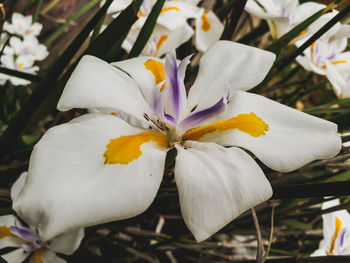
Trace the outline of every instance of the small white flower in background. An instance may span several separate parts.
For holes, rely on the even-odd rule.
[[[143,50],[142,55],[154,56],[159,57],[170,51],[175,49],[190,39],[194,34],[194,32],[186,20],[192,18],[196,20],[195,27],[195,43],[198,50],[203,52],[213,44],[218,41],[224,29],[224,27],[215,14],[211,11],[205,13],[203,8],[197,7],[199,1],[175,0],[166,1],[158,18],[157,23],[149,40]],[[129,53],[142,27],[156,2],[155,0],[144,0],[138,13],[139,19],[136,21],[122,46]],[[116,16],[132,2],[130,1],[113,1],[108,11]]]
[[[245,11],[253,15],[262,19],[266,19],[270,28],[270,32],[273,38],[279,38],[286,33],[309,17],[313,14],[322,9],[326,7],[325,5],[312,2],[307,2],[300,5],[298,0],[248,0],[245,7]],[[314,31],[317,27],[321,27],[321,25],[323,18],[316,23],[315,21],[310,27]],[[306,30],[300,34],[302,35],[306,33]],[[326,19],[329,15],[327,13]]]
[[[321,75],[325,75],[331,83],[336,94],[340,98],[346,98],[350,97],[350,51],[345,52],[350,34],[350,25],[338,25],[337,30],[333,30],[333,35],[331,35],[327,38],[320,39],[316,41],[308,48],[303,52],[303,56],[299,56],[295,59],[305,69]],[[304,38],[295,42],[296,47],[300,47],[307,39]]]
[[[18,218],[13,215],[7,215],[3,216],[0,216],[0,249],[8,247],[16,248],[12,251],[0,256],[10,263],[15,262],[19,263],[25,261],[29,256],[31,257],[30,262],[37,263],[43,263],[47,262],[54,263],[63,263],[67,261],[57,256],[56,253],[60,253],[70,255],[79,247],[81,241],[84,236],[84,229],[80,229],[76,231],[72,231],[61,235],[48,241],[47,240],[43,240],[33,228],[23,226]],[[18,180],[16,181],[11,190],[11,198],[14,200],[23,187],[27,174],[26,172],[21,174]]]
[[[206,51],[201,59],[197,77],[187,96],[184,84],[185,70],[190,61],[188,57],[178,64],[174,51],[167,55],[165,61],[148,57],[140,57],[110,64],[91,56],[83,56],[67,84],[58,104],[58,109],[64,111],[74,108],[99,109],[99,113],[86,114],[67,123],[51,128],[35,146],[31,156],[27,183],[12,207],[29,223],[37,228],[41,236],[49,239],[70,229],[133,217],[145,211],[154,200],[163,176],[166,154],[168,150],[175,147],[177,151],[175,170],[175,180],[178,188],[181,210],[186,224],[198,241],[205,240],[246,210],[270,198],[272,189],[262,170],[248,153],[240,148],[247,149],[271,169],[286,172],[296,169],[316,159],[328,158],[337,154],[342,146],[335,124],[298,111],[258,95],[245,92],[264,80],[275,59],[274,53],[227,41],[219,41]],[[144,125],[134,126],[119,117],[118,113],[129,116],[134,125],[140,122]]]
[[[32,16],[23,16],[22,14],[18,13],[13,13],[12,16],[11,23],[5,21],[4,26],[4,30],[12,34],[14,34],[22,37],[29,36],[37,37],[40,33],[42,29],[42,25],[38,22],[32,23]]]
[[[17,58],[11,55],[4,55],[0,57],[1,65],[1,66],[10,69],[23,72],[34,74],[39,70],[39,67],[33,65],[33,60],[29,59],[24,56],[17,57]],[[0,79],[7,80],[9,80],[12,84],[17,86],[20,85],[27,85],[31,83],[30,81],[20,78],[0,73]]]
[[[6,46],[4,50],[4,54],[9,55],[14,55],[17,57],[24,57],[27,59],[34,61],[39,61],[43,60],[48,56],[48,52],[46,46],[42,44],[40,44],[37,38],[33,37],[24,37],[22,41],[19,37],[11,37],[9,43],[10,44]]]
[[[350,213],[344,209],[322,215],[323,221],[323,234],[324,238],[319,245],[319,249],[314,252],[311,256],[341,255],[350,255]],[[339,199],[329,201],[322,203],[322,210],[324,210],[336,206],[340,204]]]
[[[141,55],[146,56],[150,56],[159,57],[170,51],[175,49],[188,40],[193,36],[193,30],[188,24],[184,24],[170,31],[169,29],[160,25],[156,25],[152,34],[149,40],[142,51]],[[121,46],[129,53],[134,44],[141,29],[136,23],[132,28],[126,39]]]
[[[39,70],[39,66],[34,66],[35,61],[40,61],[45,59],[48,55],[48,51],[45,45],[39,43],[37,36],[41,33],[42,25],[39,23],[32,23],[32,16],[24,16],[19,13],[14,13],[12,16],[12,23],[6,22],[4,24],[4,30],[11,34],[14,34],[15,36],[5,34],[2,39],[10,38],[4,49],[4,52],[1,58],[1,66],[9,69],[34,74]],[[13,85],[27,85],[31,83],[30,81],[4,74],[0,74],[0,81],[3,85],[6,80],[10,80]],[[1,41],[4,44],[8,41]]]

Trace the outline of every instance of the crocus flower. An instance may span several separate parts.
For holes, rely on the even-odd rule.
[[[11,23],[5,21],[4,26],[4,30],[12,34],[14,34],[22,37],[35,36],[35,37],[39,35],[42,29],[42,25],[38,22],[32,23],[32,16],[23,16],[22,14],[18,13],[13,13],[11,21]]]
[[[37,263],[43,263],[47,262],[54,263],[63,263],[67,261],[57,256],[55,252],[70,255],[79,247],[79,246],[84,234],[84,230],[82,229],[63,234],[50,240],[45,240],[40,237],[35,228],[23,226],[18,218],[13,215],[6,215],[4,216],[0,216],[0,248],[13,247],[15,249],[5,254],[1,255],[5,260],[12,263],[17,262],[19,263],[25,261],[29,256],[31,257],[30,262]],[[27,174],[23,173],[13,186],[11,190],[11,196],[14,200],[23,186],[26,179]]]
[[[9,46],[6,46],[4,50],[4,54],[9,55],[14,55],[17,57],[23,57],[24,59],[28,59],[32,61],[40,61],[46,58],[48,54],[48,53],[47,49],[45,45],[39,43],[38,39],[34,37],[24,37],[22,41],[19,37],[11,37],[10,41],[9,42]]]
[[[260,83],[270,69],[275,59],[274,53],[227,41],[219,41],[206,51],[201,58],[198,75],[187,97],[183,81],[189,56],[178,64],[174,52],[166,55],[165,63],[156,58],[140,57],[115,63],[111,65],[95,57],[83,56],[67,84],[58,104],[58,109],[64,111],[74,108],[99,109],[101,113],[88,113],[65,124],[51,128],[35,146],[30,160],[28,181],[12,206],[25,220],[38,229],[40,235],[48,239],[70,229],[133,217],[145,211],[155,198],[163,176],[166,153],[170,148],[176,148],[175,180],[178,188],[181,210],[185,223],[198,241],[205,240],[243,212],[271,197],[272,189],[264,174],[252,157],[240,147],[249,150],[267,166],[278,171],[289,172],[313,160],[332,157],[341,149],[341,141],[335,124],[306,114],[246,91]],[[143,127],[132,126],[118,116],[119,112],[143,123]]]
[[[23,56],[22,56],[15,58],[14,56],[10,55],[4,55],[0,57],[1,65],[2,66],[6,68],[24,72],[34,74],[39,70],[39,66],[33,66],[33,60],[31,60]],[[27,85],[31,83],[30,81],[13,76],[2,74],[0,74],[0,79],[8,80],[14,85]]]
[[[323,221],[323,233],[324,239],[319,243],[319,249],[314,252],[311,256],[341,255],[350,255],[350,213],[344,209],[322,215]],[[325,202],[321,205],[323,210],[336,206],[340,204],[339,199],[329,201]]]
[[[245,7],[245,11],[250,13],[257,17],[267,20],[270,30],[270,32],[273,38],[278,38],[280,37],[302,22],[313,14],[322,9],[326,7],[324,5],[312,2],[308,2],[301,4],[299,4],[298,0],[248,0]],[[311,28],[320,26],[319,22],[313,24]],[[305,30],[302,34],[306,33]]]

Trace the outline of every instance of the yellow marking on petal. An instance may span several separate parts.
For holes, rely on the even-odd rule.
[[[157,50],[158,51],[163,44],[168,38],[168,36],[166,35],[162,35],[158,41],[156,46]]]
[[[18,69],[21,69],[24,65],[23,61],[22,64],[21,62],[18,66]]]
[[[34,253],[34,263],[44,263],[44,262],[42,258],[43,254],[45,253],[47,249],[45,248],[41,248],[37,250]]]
[[[338,64],[347,63],[347,61],[345,60],[340,60],[338,61],[334,61],[330,63],[334,65]],[[324,65],[320,68],[326,69],[327,67],[328,66]]]
[[[314,50],[315,44],[316,46],[316,41],[312,43],[310,47],[311,51],[311,62],[314,63],[313,60],[314,62],[314,55],[313,57]]]
[[[180,12],[179,11],[181,10],[177,7],[164,7],[166,8],[162,8],[161,13],[172,10]]]
[[[0,238],[11,237],[18,237],[15,235],[11,232],[9,227],[5,226],[0,226]]]
[[[202,18],[202,27],[201,25],[202,30],[206,32],[210,30],[211,26],[209,21],[205,12],[204,12],[201,18]]]
[[[114,116],[117,116],[117,114],[118,113],[114,112],[109,113]]]
[[[157,84],[165,80],[164,71],[164,65],[163,63],[153,59],[148,59],[144,64],[146,69],[151,71],[155,78],[155,80],[156,84]]]
[[[330,250],[331,251],[327,252],[327,255],[333,255],[333,251],[335,246],[335,243],[341,229],[342,224],[341,220],[337,217],[335,219],[335,229],[332,239],[331,243]]]
[[[252,112],[248,114],[240,114],[235,117],[229,119],[216,122],[207,125],[194,128],[189,130],[182,136],[183,140],[194,140],[198,141],[201,137],[209,133],[215,132],[226,131],[232,129],[237,129],[250,135],[254,137],[258,137],[265,134],[265,132],[269,130],[269,126],[261,119],[254,113]]]
[[[301,32],[300,32],[296,38],[298,38],[304,35],[309,31],[305,30]]]
[[[169,147],[168,141],[167,137],[163,134],[158,132],[148,131],[144,132],[134,135],[126,135],[115,139],[111,139],[109,143],[106,146],[107,149],[103,156],[105,157],[105,164],[128,164],[134,160],[139,158],[142,154],[141,148],[142,144],[152,141],[157,143],[159,147],[163,148],[165,149]]]
[[[31,29],[25,32],[27,33],[24,34],[28,35],[34,32],[36,30],[33,29]]]
[[[166,83],[164,82],[160,89],[160,93],[161,92],[165,89],[166,85]]]

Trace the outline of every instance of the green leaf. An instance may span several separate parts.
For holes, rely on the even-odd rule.
[[[151,12],[147,18],[136,40],[134,45],[129,54],[128,58],[131,58],[139,56],[150,37],[152,33],[156,23],[159,15],[160,15],[162,8],[165,2],[165,0],[157,0],[156,4],[153,7]]]
[[[327,8],[325,8],[315,13],[311,16],[295,27],[280,38],[278,39],[265,49],[265,50],[270,51],[276,54],[277,55],[279,55],[282,49],[286,46],[310,25],[326,12]]]
[[[34,82],[40,82],[38,81],[42,80],[42,76],[41,78],[40,76],[28,73],[14,70],[6,68],[0,67],[0,73],[1,73],[12,76],[20,78]]]
[[[117,42],[120,50],[122,41],[124,40],[130,30],[131,27],[138,18],[136,14],[143,0],[138,0],[133,4],[129,5],[117,18],[112,21],[109,25],[96,39],[89,47],[85,53],[96,56],[102,59],[106,58],[109,51],[112,49],[117,52],[118,48],[114,47]]]

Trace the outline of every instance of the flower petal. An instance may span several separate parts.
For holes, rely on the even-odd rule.
[[[169,29],[170,30],[174,30],[178,27],[180,27],[185,24],[187,19],[192,18],[200,17],[203,13],[203,9],[196,6],[190,3],[183,2],[179,1],[166,1],[162,9],[162,12],[157,19],[157,23]]]
[[[84,234],[84,229],[83,228],[66,233],[65,233],[51,240],[50,244],[48,246],[52,251],[64,254],[69,255],[73,254],[75,251],[80,245],[82,238],[83,240]]]
[[[199,51],[203,52],[207,50],[208,48],[219,40],[222,33],[224,29],[223,25],[217,16],[211,11],[207,12],[209,13],[203,13],[202,17],[196,19],[196,36],[195,34],[196,42],[196,47]]]
[[[179,194],[181,210],[186,224],[195,237],[198,242],[203,241],[221,229],[239,215],[248,209],[270,198],[272,194],[271,186],[260,168],[251,157],[247,153],[237,147],[227,148],[211,143],[186,142],[186,146],[190,148],[176,147],[178,152],[176,159],[175,172],[175,178]],[[195,166],[195,170],[190,168]]]
[[[166,83],[166,87],[165,90],[166,94],[165,99],[167,100],[165,104],[165,110],[167,114],[173,117],[176,123],[183,116],[184,112],[187,102],[186,92],[184,84],[185,71],[187,66],[190,62],[189,57],[188,57],[181,62],[179,66],[177,64],[176,54],[174,50],[167,54],[164,67],[164,71]]]
[[[212,141],[227,146],[237,146],[242,147],[250,151],[254,154],[266,165],[275,170],[286,172],[294,170],[314,160],[330,158],[336,155],[341,150],[341,141],[340,137],[337,133],[337,125],[333,123],[301,112],[268,99],[262,96],[240,91],[235,94],[229,103],[225,112],[218,116],[218,119],[225,120],[241,114],[246,114],[253,113],[269,126],[269,128],[264,135],[260,135],[255,137],[237,129],[233,129],[221,132],[214,132],[206,136],[202,137],[201,141]]]
[[[256,48],[228,41],[219,41],[205,52],[200,61],[199,71],[195,82],[191,88],[188,95],[189,107],[189,111],[198,104],[196,111],[202,110],[212,106],[219,101],[222,97],[226,97],[229,92],[231,96],[236,90],[248,90],[259,84],[263,80],[270,69],[276,57],[273,53]]]
[[[135,117],[142,120],[145,112],[149,113],[149,108],[144,99],[136,83],[123,72],[117,69],[104,61],[92,56],[84,56],[81,60],[68,81],[59,101],[57,107],[61,111],[66,111],[75,108],[84,108],[88,109],[95,108],[114,108],[117,112],[122,111]]]
[[[20,223],[17,218],[13,215],[7,215],[3,216],[0,216],[0,249],[7,247],[21,247],[24,242],[23,240],[17,237],[10,231],[10,227],[15,225],[16,224],[20,225]]]
[[[173,30],[169,30],[164,27],[160,26],[157,26],[159,34],[168,36],[167,38],[159,48],[157,53],[156,54],[157,58],[171,51],[172,50],[174,50],[187,41],[193,36],[194,32],[191,26],[190,26],[186,23],[176,28]]]
[[[22,189],[25,183],[27,175],[27,172],[22,172],[18,179],[15,182],[12,186],[11,189],[10,195],[12,200],[15,200]]]
[[[129,75],[135,80],[145,99],[150,104],[151,100],[154,88],[161,82],[165,80],[164,75],[164,60],[148,57],[144,57],[139,57],[111,63],[114,66],[124,71]],[[153,63],[148,62],[149,66],[148,67],[146,61],[152,61]]]
[[[136,216],[146,210],[153,200],[161,182],[163,173],[166,151],[153,142],[145,142],[139,147],[140,155],[126,164],[105,164],[105,157],[107,146],[111,144],[111,139],[118,138],[124,138],[123,150],[130,154],[134,154],[132,141],[126,141],[126,135],[143,133],[145,130],[133,127],[122,120],[110,114],[87,114],[68,123],[51,128],[36,145],[31,156],[27,182],[13,206],[17,213],[32,226],[37,228],[41,237],[46,240],[63,233],[78,228]]]
[[[52,263],[67,263],[67,261],[58,256],[52,251],[42,248],[43,249],[36,250],[31,258],[31,259],[30,263],[47,263],[45,262]]]
[[[29,255],[29,253],[23,252],[25,251],[21,248],[20,248],[12,251],[3,255],[0,256],[8,262],[15,263],[22,263]]]

